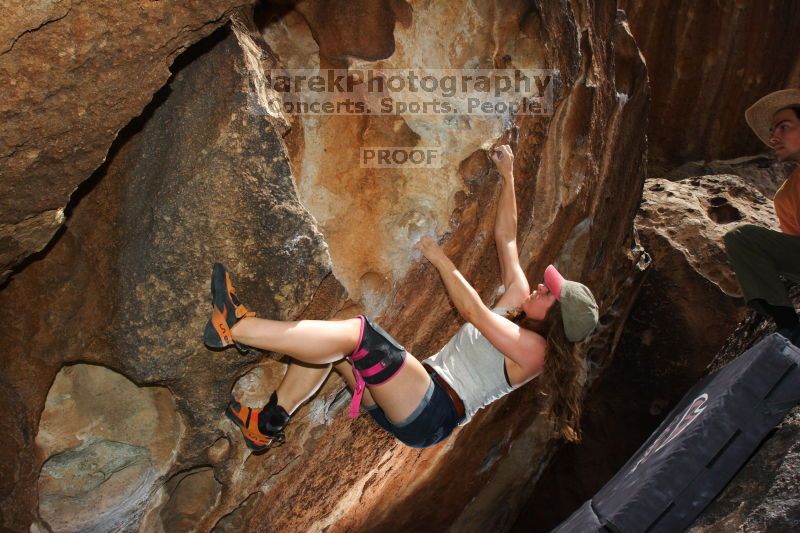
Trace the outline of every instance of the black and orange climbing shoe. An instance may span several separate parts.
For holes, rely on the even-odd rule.
[[[265,451],[271,447],[283,443],[260,432],[258,425],[258,420],[263,408],[251,408],[243,405],[235,400],[231,399],[226,408],[225,414],[240,430],[249,449],[257,454]]]
[[[289,421],[290,416],[286,410],[278,404],[277,392],[273,392],[268,402],[261,411],[258,418],[258,429],[260,433],[265,435],[277,442],[282,443],[285,439],[284,429]]]
[[[227,270],[222,264],[216,262],[213,266],[211,283],[212,303],[212,315],[205,328],[204,335],[204,342],[207,347],[217,349],[224,348],[233,344],[241,353],[249,353],[249,348],[234,341],[231,328],[242,318],[255,316],[255,313],[250,311],[239,301]]]

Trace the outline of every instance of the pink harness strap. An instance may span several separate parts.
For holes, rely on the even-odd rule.
[[[358,342],[353,353],[347,358],[351,365],[355,381],[355,386],[353,392],[352,400],[349,411],[349,416],[352,418],[358,417],[360,411],[360,407],[367,384],[365,378],[369,379],[383,372],[392,365],[398,363],[385,360],[381,360],[368,368],[358,369],[355,362],[360,361],[369,355],[369,350],[362,345],[366,324],[366,320],[363,315],[359,315],[361,322],[361,329]],[[370,382],[371,386],[381,385],[390,381],[396,377],[406,362],[405,351],[402,351],[402,359],[397,367],[393,369],[390,375],[379,381],[374,380]]]
[[[351,364],[356,383],[353,393],[351,404],[349,411],[349,415],[351,418],[355,418],[359,415],[361,403],[366,384],[361,372],[357,370],[351,359]],[[360,358],[365,356],[368,352],[362,349],[357,352],[353,358]]]
[[[354,351],[349,358],[356,382],[349,411],[349,416],[354,419],[359,415],[361,403],[366,384],[361,374],[355,367],[354,360],[359,360],[367,355],[368,351],[360,347],[363,339],[365,324],[365,319],[363,315],[357,316],[361,321],[360,334]]]

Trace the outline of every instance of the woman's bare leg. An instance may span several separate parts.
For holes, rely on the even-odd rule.
[[[234,325],[231,331],[236,341],[256,348],[285,354],[302,362],[318,365],[337,362],[349,355],[355,350],[361,331],[361,318],[343,320],[323,321],[319,320],[279,321],[251,317],[242,319]],[[430,382],[430,378],[421,363],[408,353],[403,367],[388,381],[382,384],[369,387],[372,398],[381,408],[391,421],[398,422],[405,420],[417,407],[427,391]],[[295,388],[307,390],[309,376],[297,369],[290,377],[288,373],[280,387]],[[342,371],[344,377],[348,371]],[[290,410],[281,403],[285,409]]]
[[[356,383],[351,364],[346,360],[343,359],[339,362],[334,364],[334,368],[345,381],[351,392],[355,389]],[[369,389],[365,389],[362,399],[362,405],[368,408],[374,406],[375,402],[371,394]]]
[[[230,329],[236,341],[246,345],[268,351],[282,353],[300,361],[311,364],[326,364],[336,362],[349,355],[354,351],[359,338],[361,323],[359,318],[327,321],[322,320],[280,321],[252,317],[242,319]]]
[[[295,410],[317,392],[331,371],[331,365],[315,366],[296,364],[289,364],[286,373],[276,391],[278,399],[278,404],[286,410],[289,415],[293,414]]]

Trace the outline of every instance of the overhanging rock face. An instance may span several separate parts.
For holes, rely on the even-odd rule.
[[[32,253],[42,250],[64,222],[64,210],[76,188],[102,164],[112,143],[122,128],[142,111],[153,95],[170,77],[169,66],[177,55],[227,21],[227,14],[233,8],[252,3],[245,0],[221,0],[181,2],[144,0],[118,3],[57,1],[32,3],[18,0],[5,1],[0,28],[0,76],[4,81],[3,97],[0,101],[0,283],[10,275],[10,270]]]
[[[613,347],[646,263],[632,241],[632,222],[642,191],[648,88],[643,61],[625,23],[611,5],[592,9],[580,2],[536,8],[500,3],[463,4],[375,3],[392,15],[370,8],[314,26],[326,4],[310,2],[266,25],[260,35],[244,16],[235,34],[221,31],[199,47],[148,110],[146,120],[117,149],[95,185],[76,206],[64,232],[48,253],[15,276],[0,294],[0,319],[11,325],[7,350],[0,354],[4,380],[0,402],[15,417],[3,438],[3,465],[1,505],[5,526],[21,530],[43,517],[38,486],[43,459],[31,451],[50,385],[66,363],[96,363],[122,374],[137,386],[158,385],[168,390],[185,429],[173,450],[174,460],[157,478],[140,523],[147,530],[195,521],[198,529],[315,531],[432,529],[491,530],[510,526],[554,443],[535,385],[529,385],[487,409],[442,445],[422,451],[402,447],[364,417],[352,422],[343,413],[342,381],[332,377],[313,401],[298,411],[287,431],[287,444],[261,456],[251,456],[222,411],[236,380],[258,367],[248,378],[270,392],[285,370],[277,360],[205,350],[200,337],[208,311],[208,277],[212,261],[224,261],[234,273],[240,296],[263,316],[323,318],[367,309],[418,358],[435,352],[460,325],[435,272],[411,251],[416,229],[446,237],[445,249],[489,304],[497,296],[500,282],[492,231],[500,183],[482,149],[514,130],[522,266],[533,280],[552,262],[593,288],[602,312],[601,328],[583,348],[595,364],[600,366]],[[263,53],[256,60],[279,66],[423,64],[459,69],[481,66],[533,66],[560,71],[555,113],[549,117],[520,116],[506,122],[463,121],[455,130],[411,116],[378,117],[276,118],[254,112],[251,99],[258,88],[247,47],[255,43]],[[448,164],[425,178],[401,169],[389,172],[361,169],[349,158],[365,141],[439,143],[448,154]],[[354,28],[376,38],[352,43],[329,35],[351,35]],[[132,457],[130,448],[103,448],[108,456]],[[442,26],[456,29],[452,35],[433,31]],[[191,500],[207,502],[207,510],[189,504]]]

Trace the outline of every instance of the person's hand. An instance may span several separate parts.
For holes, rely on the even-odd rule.
[[[416,246],[431,263],[435,265],[439,259],[445,255],[443,251],[436,241],[431,236],[424,236],[417,242]]]
[[[513,176],[513,169],[514,155],[509,145],[501,145],[494,148],[491,155],[491,159],[495,164],[500,174],[505,178],[509,178]]]

